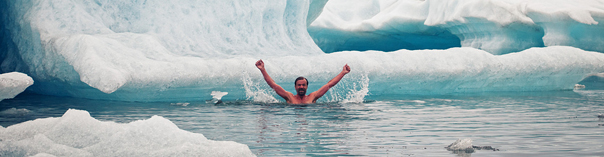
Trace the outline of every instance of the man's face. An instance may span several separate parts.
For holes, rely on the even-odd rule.
[[[305,80],[298,80],[297,82],[296,80],[295,86],[296,92],[297,90],[297,95],[301,96],[305,96],[307,88],[307,81]]]

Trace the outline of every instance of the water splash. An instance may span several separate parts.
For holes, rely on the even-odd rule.
[[[280,102],[270,93],[274,92],[270,88],[262,87],[259,83],[252,80],[247,72],[243,72],[243,74],[242,81],[244,86],[246,98],[246,100],[251,100],[255,102],[270,103],[276,103]]]
[[[369,79],[367,74],[362,74],[356,77],[351,77],[348,79],[344,79],[337,85],[329,91],[328,101],[331,102],[354,103],[363,103],[364,99],[369,93]]]
[[[353,88],[349,90],[348,94],[346,95],[346,99],[345,99],[341,102],[348,103],[362,103],[364,100],[365,96],[367,96],[369,92],[369,79],[367,75],[368,74],[363,74],[359,80],[360,80],[359,84],[355,83],[353,83]]]

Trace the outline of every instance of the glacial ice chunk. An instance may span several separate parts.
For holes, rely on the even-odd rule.
[[[340,72],[342,65],[349,64],[352,70],[333,90],[337,93],[343,93],[334,90],[350,91],[354,84],[361,85],[365,80],[360,76],[367,76],[367,96],[387,94],[417,94],[422,95],[487,92],[572,90],[577,83],[586,77],[604,71],[604,54],[571,47],[553,46],[544,48],[533,48],[521,52],[502,55],[493,55],[485,51],[472,48],[454,48],[446,50],[402,50],[391,52],[367,51],[363,52],[353,51],[307,56],[267,56],[262,58],[265,62],[267,70],[273,79],[286,90],[293,90],[293,81],[296,77],[303,76],[309,79],[309,91],[315,91]],[[266,84],[254,64],[259,58],[242,57],[226,59],[183,58],[172,58],[173,62],[146,61],[142,58],[138,66],[130,67],[114,66],[117,71],[126,71],[129,77],[128,82],[111,94],[107,94],[90,87],[84,87],[78,92],[69,92],[70,96],[98,99],[137,101],[173,101],[180,102],[206,100],[213,98],[208,93],[215,91],[228,92],[227,99],[245,99],[272,102],[278,101],[273,92]],[[111,79],[109,74],[97,73],[99,79]],[[341,95],[337,101],[345,100],[350,94]],[[332,97],[328,92],[325,98]]]
[[[209,140],[201,134],[188,132],[180,129],[169,120],[159,116],[154,116],[149,119],[136,121],[125,124],[110,122],[99,121],[90,116],[88,112],[80,110],[70,109],[61,117],[38,119],[13,125],[6,128],[0,128],[0,156],[7,156],[121,156],[255,156],[246,145],[229,141],[217,141]]]
[[[212,97],[212,99],[205,102],[212,102],[210,103],[217,104],[222,103],[222,97],[228,94],[228,92],[212,91],[212,93],[210,94]]]
[[[445,147],[448,151],[452,151],[454,153],[459,155],[460,156],[470,156],[469,154],[473,153],[476,150],[486,150],[499,151],[499,149],[491,147],[492,146],[476,146],[472,145],[472,139],[467,138],[465,139],[459,139],[452,143],[446,147]]]
[[[24,91],[27,87],[31,86],[34,82],[32,78],[25,74],[17,72],[12,72],[10,73],[0,74],[0,101],[4,99],[9,99],[13,98],[17,95]]]
[[[2,27],[10,31],[1,43],[8,46],[7,53],[11,57],[1,58],[3,63],[11,63],[10,67],[5,65],[3,71],[14,70],[24,71],[40,83],[31,90],[38,93],[71,96],[75,93],[111,94],[125,86],[134,87],[152,86],[159,83],[192,84],[187,78],[213,77],[226,70],[235,70],[220,65],[226,63],[213,61],[259,56],[301,56],[322,54],[321,50],[314,44],[306,29],[309,14],[315,16],[320,13],[323,1],[313,1],[313,11],[309,13],[310,1],[169,1],[94,1],[59,1],[36,0],[32,1],[7,1],[0,4],[7,18],[3,18]],[[190,72],[197,69],[198,73]],[[172,64],[179,62],[183,64]],[[215,73],[204,73],[210,71]]]
[[[309,9],[307,19],[307,25],[310,25],[322,12],[325,5],[328,1],[329,0],[310,0]]]
[[[502,54],[521,51],[533,47],[556,46],[571,46],[592,51],[604,52],[604,48],[601,44],[604,40],[604,28],[601,24],[604,20],[604,4],[597,0],[572,1],[558,0],[449,0],[445,1],[423,0],[364,0],[360,1],[340,0],[331,0],[325,5],[323,13],[310,25],[308,29],[315,42],[326,52],[330,52],[346,50],[368,50],[391,51],[399,49],[444,49],[458,46],[479,48],[494,54]]]
[[[228,93],[228,92],[212,91],[211,95],[213,99],[221,100],[223,96],[227,95]]]
[[[472,140],[472,139],[467,138],[465,139],[459,139],[452,143],[446,147],[444,147],[448,150],[453,151],[473,151]]]

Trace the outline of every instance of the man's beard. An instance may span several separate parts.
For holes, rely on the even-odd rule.
[[[306,90],[302,89],[298,89],[297,92],[299,96],[305,96]]]

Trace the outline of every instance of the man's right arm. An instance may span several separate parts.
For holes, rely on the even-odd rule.
[[[289,96],[292,95],[290,92],[288,92],[282,88],[282,87],[275,83],[275,82],[269,75],[266,71],[264,67],[264,64],[262,60],[258,60],[255,65],[257,66],[257,67],[261,72],[264,78],[267,83],[276,93],[287,101],[289,101]]]
[[[313,99],[313,103],[314,102],[321,97],[331,88],[337,84],[344,76],[350,72],[350,67],[346,64],[343,68],[343,69],[339,74],[318,90],[310,94],[309,96],[314,97]]]

